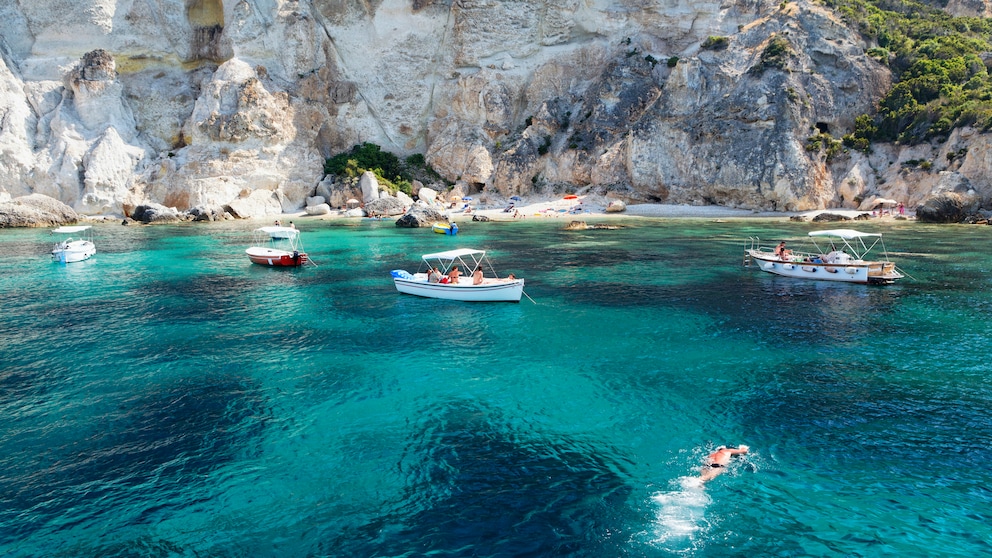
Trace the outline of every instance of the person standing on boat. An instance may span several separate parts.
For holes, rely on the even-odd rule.
[[[729,448],[725,446],[720,446],[707,457],[701,469],[700,478],[702,482],[708,481],[725,472],[733,456],[744,455],[748,453],[749,447],[745,445],[741,445],[737,448]]]

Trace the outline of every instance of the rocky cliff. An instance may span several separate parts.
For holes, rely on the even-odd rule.
[[[120,214],[145,201],[178,208],[239,203],[244,215],[299,210],[321,181],[323,159],[367,141],[402,156],[419,152],[445,178],[492,197],[558,190],[610,192],[630,200],[787,210],[866,205],[876,197],[896,198],[911,206],[936,192],[953,191],[981,199],[991,196],[992,137],[960,129],[944,144],[911,147],[876,146],[871,155],[852,152],[831,157],[807,146],[811,137],[850,133],[855,117],[871,110],[890,85],[889,71],[863,54],[868,46],[831,11],[808,1],[484,0],[384,0],[371,2],[315,0],[9,0],[0,4],[0,195],[48,194],[84,214]],[[959,1],[961,11],[987,12],[983,1]]]

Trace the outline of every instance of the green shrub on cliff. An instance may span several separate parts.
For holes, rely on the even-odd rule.
[[[422,154],[414,154],[401,161],[395,154],[382,150],[380,146],[368,142],[355,146],[349,151],[340,153],[324,161],[324,174],[355,178],[367,171],[373,172],[380,184],[393,192],[399,190],[408,194],[412,193],[411,180],[418,179],[427,182],[442,182],[441,178],[436,171],[427,164]]]
[[[946,137],[955,127],[974,126],[984,131],[992,130],[992,80],[981,55],[992,50],[992,20],[987,18],[953,17],[936,7],[914,0],[824,0],[825,4],[838,12],[869,41],[877,45],[867,50],[866,54],[888,65],[893,73],[895,84],[879,104],[877,115],[873,118],[876,129],[869,135],[856,131],[851,138],[914,144]]]

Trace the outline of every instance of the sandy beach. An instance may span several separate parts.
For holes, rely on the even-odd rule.
[[[726,219],[777,219],[788,220],[798,215],[810,220],[822,213],[838,214],[852,219],[868,211],[836,208],[793,212],[760,211],[711,205],[707,206],[644,203],[627,205],[623,212],[606,212],[608,202],[604,197],[580,196],[574,199],[528,199],[511,204],[498,207],[468,204],[472,210],[465,212],[465,203],[459,203],[458,207],[444,211],[451,222],[462,223],[472,221],[476,215],[483,216],[492,221],[519,221],[525,219],[557,219],[567,221],[591,219],[640,217],[653,218]],[[330,214],[317,216],[318,219],[350,218],[340,211],[335,211]],[[311,218],[303,212],[284,215],[286,219],[301,218]],[[398,215],[386,219],[396,219]]]

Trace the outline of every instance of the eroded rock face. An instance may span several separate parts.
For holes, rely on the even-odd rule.
[[[838,138],[852,131],[855,117],[871,111],[892,80],[887,70],[863,54],[868,46],[829,9],[807,0],[784,3],[773,1],[634,3],[565,0],[482,2],[343,3],[326,0],[156,0],[123,4],[101,0],[38,0],[0,5],[0,32],[5,45],[0,61],[0,189],[15,196],[42,192],[85,214],[118,213],[147,201],[184,211],[195,206],[235,206],[239,212],[299,211],[316,192],[337,208],[361,190],[320,191],[323,159],[367,140],[401,156],[421,152],[446,181],[462,184],[464,190],[503,197],[561,190],[596,192],[627,201],[707,204],[773,211],[855,206],[872,195],[897,199],[913,207],[944,187],[950,173],[968,182],[978,200],[992,198],[992,142],[987,134],[958,129],[944,145],[906,147],[876,145],[871,154],[847,153],[828,161],[824,152],[806,151],[807,139],[816,131]],[[947,9],[979,16],[988,12],[988,3],[958,0]],[[786,54],[768,61],[762,55],[773,41],[785,41]],[[725,49],[703,47],[709,36],[725,37]],[[906,168],[905,161],[931,161],[928,168]]]

